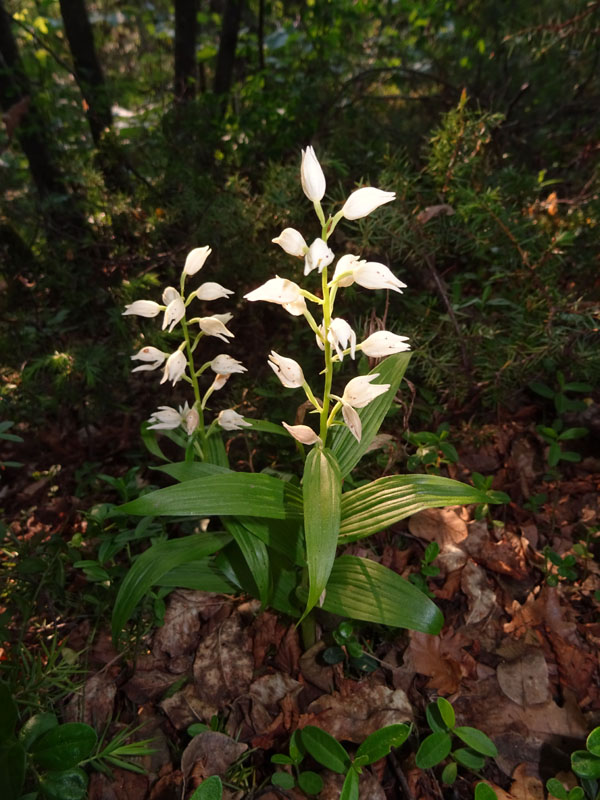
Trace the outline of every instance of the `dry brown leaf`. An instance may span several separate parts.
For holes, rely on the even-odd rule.
[[[326,647],[326,643],[321,640],[314,645],[301,656],[300,661],[300,668],[302,677],[325,692],[332,692],[334,685],[333,671],[332,667],[319,663],[318,658],[320,654]]]
[[[153,639],[153,650],[155,654],[165,653],[172,657],[176,657],[191,652],[197,647],[201,625],[201,609],[210,601],[202,591],[176,590],[169,595],[163,625],[157,629]]]
[[[179,691],[159,703],[160,708],[164,711],[173,726],[178,730],[184,730],[193,723],[199,721],[208,723],[213,715],[219,711],[216,705],[199,697],[193,684],[189,684]]]
[[[83,688],[74,694],[68,702],[65,712],[65,721],[72,721],[83,722],[91,726],[99,733],[113,717],[114,703],[116,693],[115,676],[109,671],[102,671],[88,678]]]
[[[468,534],[467,521],[467,511],[462,507],[458,508],[451,507],[438,509],[427,509],[411,516],[409,520],[409,529],[413,535],[430,542],[435,541],[439,545],[440,551],[435,563],[445,575],[459,569],[466,563],[467,557],[463,544]]]
[[[251,653],[251,642],[247,630],[243,629],[239,615],[232,615],[202,641],[196,652],[193,669],[196,692],[200,698],[220,709],[230,701],[247,692],[253,673],[253,663]]]
[[[461,588],[469,601],[469,610],[464,623],[473,625],[487,618],[497,606],[496,594],[490,587],[484,570],[472,561],[468,560],[461,572]]]
[[[247,744],[239,742],[224,734],[216,731],[203,731],[192,738],[182,754],[181,761],[181,769],[185,779],[189,779],[193,769],[196,777],[204,779],[213,775],[224,777],[227,770],[248,748]]]
[[[449,216],[454,215],[455,212],[452,206],[448,204],[439,204],[426,207],[425,209],[418,214],[416,218],[419,223],[423,225],[435,218],[441,215],[445,215]]]
[[[511,796],[516,800],[544,800],[544,788],[541,780],[535,775],[530,774],[528,770],[528,765],[523,763],[517,766],[512,775],[513,781],[511,785]]]
[[[446,695],[452,694],[458,690],[462,679],[476,673],[476,661],[462,648],[471,642],[458,632],[447,631],[436,637],[417,632],[410,632],[410,643],[405,653],[405,662],[409,661],[412,668],[419,673],[431,677],[426,686],[436,689],[440,693]]]
[[[274,664],[278,669],[291,675],[297,675],[299,670],[299,664],[302,651],[300,646],[299,633],[296,625],[292,624],[288,628],[284,636],[278,649],[274,660]]]
[[[516,703],[523,707],[548,702],[551,698],[547,664],[542,650],[535,649],[514,660],[499,664],[497,668],[497,676],[498,682],[504,694]]]
[[[92,772],[88,789],[88,800],[143,800],[147,796],[148,786],[148,778],[143,775],[112,767],[112,779],[98,772]]]
[[[506,575],[517,580],[523,580],[528,577],[529,571],[521,538],[504,529],[501,541],[496,542],[492,540],[485,521],[474,521],[469,524],[469,533],[464,545],[466,552],[477,562],[491,571],[499,574]]]

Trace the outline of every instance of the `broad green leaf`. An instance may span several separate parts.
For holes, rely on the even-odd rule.
[[[221,800],[223,792],[222,782],[219,776],[214,775],[208,778],[207,778],[199,785],[190,798],[190,800]]]
[[[88,724],[72,722],[54,727],[35,742],[30,751],[32,757],[38,768],[50,770],[68,770],[76,766],[83,760],[89,757],[95,747],[97,740],[96,732]]]
[[[315,795],[322,791],[324,784],[323,780],[320,775],[312,771],[308,770],[299,773],[298,778],[298,784],[301,790],[306,794],[311,795]]]
[[[328,611],[348,618],[373,622],[390,626],[406,628],[436,635],[440,632],[443,625],[443,615],[434,603],[416,587],[391,570],[373,561],[363,558],[348,555],[339,557],[335,560],[327,586],[323,608]]]
[[[140,432],[143,443],[149,452],[156,457],[167,462],[171,461],[163,452],[157,440],[156,430],[148,428],[148,422],[144,422],[141,426]]]
[[[149,493],[119,507],[117,512],[142,516],[170,515],[175,516],[237,516],[242,515],[281,519],[299,518],[302,513],[302,500],[300,491],[293,485],[264,474],[227,472],[185,482]]]
[[[88,776],[81,768],[74,768],[57,771],[52,771],[43,775],[40,780],[40,786],[45,797],[50,798],[50,800],[83,800],[87,797]]]
[[[155,586],[186,589],[210,592],[231,593],[235,591],[235,587],[230,583],[216,566],[211,558],[205,558],[188,562],[172,569],[155,582]]]
[[[415,759],[416,765],[421,769],[427,769],[435,766],[444,760],[450,754],[452,743],[450,734],[443,732],[436,732],[431,734],[423,740],[417,752]]]
[[[460,765],[465,767],[473,771],[480,771],[485,765],[485,757],[476,752],[471,748],[458,748],[453,751],[452,755]]]
[[[262,540],[257,537],[236,519],[226,518],[223,521],[226,529],[236,542],[244,558],[258,590],[258,595],[262,606],[267,607],[270,591],[270,571],[269,554],[266,546]]]
[[[358,774],[354,769],[350,768],[345,778],[340,795],[339,800],[359,800],[359,779]]]
[[[475,788],[474,796],[474,800],[498,800],[496,792],[485,782],[479,782]]]
[[[559,800],[568,800],[568,795],[567,791],[564,786],[559,780],[555,778],[550,778],[546,783],[546,788],[548,793]]]
[[[10,689],[6,683],[0,681],[0,738],[9,738],[13,735],[18,716],[18,711]]]
[[[454,709],[449,701],[442,697],[438,697],[436,702],[442,719],[445,725],[450,729],[454,728],[456,722]]]
[[[203,453],[205,462],[227,468],[229,467],[229,463],[227,454],[221,433],[218,430],[209,436],[203,445]]]
[[[350,759],[347,753],[341,744],[333,737],[318,727],[312,726],[306,726],[301,731],[301,740],[308,753],[319,763],[329,769],[340,774],[344,774],[350,766]]]
[[[19,732],[19,740],[27,752],[30,749],[33,743],[43,735],[53,728],[58,726],[58,719],[53,713],[46,712],[33,715],[23,726]]]
[[[15,800],[20,797],[24,782],[26,762],[26,754],[22,744],[15,739],[8,738],[0,742],[0,797],[9,800]]]
[[[600,758],[587,751],[579,750],[571,753],[571,765],[573,772],[581,778],[592,780],[600,779]]]
[[[305,615],[316,605],[327,583],[335,557],[340,525],[340,513],[341,479],[337,463],[329,451],[314,447],[306,458],[303,477],[304,527],[309,586]]]
[[[452,785],[455,781],[457,776],[457,765],[455,761],[451,761],[443,769],[441,778],[443,783],[448,785]]]
[[[289,756],[284,754],[276,754],[271,757],[271,763],[278,765],[290,765],[294,763],[293,759]]]
[[[155,470],[165,473],[179,482],[183,482],[200,478],[228,473],[232,472],[228,468],[205,462],[189,462],[182,461],[154,467]]]
[[[340,543],[345,543],[359,539],[384,529],[400,520],[426,508],[461,504],[493,502],[487,492],[466,484],[436,475],[415,474],[417,475],[397,475],[384,477],[342,495],[341,510]]]
[[[453,729],[453,732],[468,746],[482,755],[494,758],[498,755],[497,749],[491,739],[480,730],[469,726],[461,726]]]
[[[597,756],[600,756],[600,727],[595,727],[590,733],[587,738],[586,742],[586,746],[589,752]]]
[[[371,764],[388,755],[392,747],[400,747],[408,737],[410,733],[410,726],[403,724],[395,724],[379,729],[365,739],[359,747],[356,753],[356,758],[363,756],[368,757],[364,764]]]
[[[237,518],[240,523],[263,542],[271,549],[276,551],[293,563],[302,566],[306,563],[302,527],[300,521],[268,519],[262,519],[255,517],[242,517]]]
[[[378,431],[388,410],[394,399],[407,366],[410,359],[410,353],[401,353],[389,357],[380,362],[369,374],[379,373],[373,385],[390,383],[390,389],[363,408],[358,410],[362,425],[362,440],[358,443],[346,425],[337,427],[332,431],[332,439],[331,450],[339,465],[342,478],[349,474],[367,451]]]
[[[590,433],[587,428],[579,427],[581,428],[570,428],[563,431],[558,437],[561,441],[578,439],[586,436]]]
[[[533,382],[529,384],[529,388],[537,394],[547,399],[554,399],[556,392],[546,385],[540,382]]]
[[[230,539],[229,535],[222,533],[209,534],[205,533],[155,543],[136,559],[120,586],[113,610],[112,623],[112,633],[114,640],[126,624],[136,606],[149,589],[174,568],[192,561],[200,559],[223,547]]]
[[[246,428],[247,431],[254,430],[260,432],[285,436],[291,439],[290,435],[283,426],[264,420],[260,420],[248,417],[244,419],[251,424],[251,428]]]

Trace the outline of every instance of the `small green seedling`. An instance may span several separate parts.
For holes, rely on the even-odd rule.
[[[273,756],[272,761],[279,764],[292,766],[297,774],[299,787],[308,795],[318,794],[323,785],[319,775],[313,772],[300,772],[298,768],[306,753],[321,765],[345,777],[339,800],[358,800],[359,777],[364,767],[385,757],[393,747],[400,747],[410,735],[410,727],[404,724],[397,724],[382,728],[367,737],[359,747],[353,759],[346,750],[334,737],[317,727],[309,726],[294,733],[290,741],[290,756]],[[278,771],[272,778],[272,782],[281,788],[290,789],[297,785],[293,774]]]
[[[567,393],[582,393],[586,394],[593,391],[593,387],[589,384],[581,382],[566,382],[564,375],[561,371],[557,371],[556,376],[559,386],[558,390],[553,389],[546,384],[541,382],[533,382],[528,385],[530,389],[540,396],[553,401],[556,412],[560,415],[570,411],[580,411],[585,409],[586,405],[582,400],[574,399],[568,396]]]
[[[439,554],[440,549],[438,543],[434,541],[427,545],[420,563],[420,572],[409,574],[409,580],[430,598],[436,597],[429,588],[427,582],[427,577],[434,577],[438,575],[440,571],[439,567],[432,565]]]
[[[510,498],[505,492],[497,491],[492,491],[491,488],[493,481],[493,476],[485,476],[475,471],[471,475],[471,479],[474,487],[483,490],[491,497],[496,498],[489,502],[510,503]],[[488,502],[477,506],[475,510],[475,519],[479,521],[488,518],[493,522]]]
[[[0,423],[0,440],[10,441],[12,442],[19,443],[23,442],[23,438],[17,434],[9,433],[7,432],[16,424],[12,421],[6,420],[1,422]],[[14,461],[0,461],[0,470],[10,466],[15,468],[23,466],[22,462]]]
[[[332,635],[336,644],[323,650],[323,660],[328,664],[345,663],[349,669],[353,669],[363,674],[373,672],[378,666],[377,660],[365,652],[355,633],[353,624],[348,621],[342,621]]]
[[[544,570],[546,577],[546,583],[550,586],[557,586],[560,580],[572,581],[576,581],[579,577],[576,565],[576,557],[573,555],[568,555],[561,557],[558,553],[548,546],[546,546],[543,551],[545,561]],[[555,566],[556,571],[552,570]]]
[[[546,786],[550,796],[554,797],[558,800],[583,800],[587,798],[591,800],[600,800],[600,727],[595,727],[588,736],[586,742],[586,749],[574,751],[571,755],[571,768],[573,772],[580,780],[580,785],[567,790],[558,778],[552,778],[547,781]]]
[[[425,431],[414,433],[405,433],[405,440],[416,448],[416,452],[408,457],[407,466],[409,470],[425,469],[426,472],[438,474],[441,464],[458,463],[458,454],[454,446],[447,441],[449,434],[449,423],[442,423],[435,432]]]
[[[432,768],[449,759],[443,769],[441,777],[445,784],[451,785],[457,780],[458,766],[462,766],[478,774],[484,766],[486,757],[496,758],[497,754],[496,746],[481,730],[467,726],[456,726],[455,713],[449,701],[440,697],[426,708],[427,720],[432,733],[422,741],[416,755],[416,763],[419,768],[424,769]],[[463,745],[453,750],[453,737],[457,737]],[[479,793],[483,800],[486,790],[480,788]],[[488,788],[487,784],[477,784]]]
[[[523,508],[530,511],[535,514],[540,513],[541,509],[548,499],[548,495],[545,493],[539,493],[530,496],[527,501],[523,504]]]
[[[581,438],[588,434],[587,428],[570,428],[564,429],[564,422],[560,419],[556,419],[550,427],[543,425],[536,426],[537,431],[541,437],[549,446],[547,458],[548,465],[552,468],[556,467],[560,460],[575,463],[581,461],[581,456],[577,451],[562,450],[562,443]]]

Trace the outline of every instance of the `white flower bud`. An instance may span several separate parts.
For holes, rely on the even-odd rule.
[[[358,346],[366,356],[376,358],[383,357],[410,350],[407,337],[399,335],[386,331],[377,331],[371,335]]]
[[[239,361],[227,354],[218,354],[210,363],[210,367],[216,374],[225,374],[242,373],[247,371],[240,361]]]
[[[380,206],[396,199],[395,193],[385,191],[372,187],[364,187],[353,192],[346,201],[342,209],[342,213],[345,218],[349,220],[353,220],[365,217]]]
[[[383,264],[376,262],[369,262],[361,261],[355,269],[353,273],[354,281],[362,287],[375,290],[380,289],[389,289],[401,293],[403,288],[407,286],[402,282]]]
[[[312,202],[320,202],[325,193],[326,185],[325,177],[322,169],[312,147],[308,146],[302,153],[301,174],[301,182],[304,193]]]
[[[305,445],[311,445],[317,443],[321,443],[321,439],[309,426],[303,425],[297,425],[291,426],[282,421],[283,426],[293,438]]]
[[[240,430],[244,427],[252,427],[252,424],[246,421],[243,416],[238,413],[233,409],[225,409],[220,412],[217,418],[218,424],[225,430]]]
[[[303,298],[300,287],[295,283],[287,279],[283,279],[277,276],[244,296],[245,299],[251,301],[261,301],[270,302],[282,305],[294,303]]]
[[[168,328],[170,333],[178,323],[185,315],[185,306],[182,298],[179,292],[174,287],[166,287],[163,293],[163,302],[167,305],[163,320],[162,329]]]
[[[367,405],[378,396],[384,393],[390,388],[390,384],[380,384],[372,385],[371,382],[380,374],[376,373],[353,378],[346,386],[342,398],[342,403],[356,408],[361,408]]]
[[[362,423],[358,413],[352,406],[346,405],[342,405],[342,414],[345,422],[350,431],[359,443],[362,436]]]
[[[293,256],[301,258],[304,256],[308,248],[307,244],[302,235],[296,230],[292,228],[285,228],[278,237],[273,239],[272,242],[278,244],[287,253]]]
[[[212,251],[209,246],[195,248],[188,253],[185,263],[183,271],[186,275],[192,276],[202,268],[205,262]]]
[[[181,423],[181,414],[174,408],[166,406],[160,406],[158,410],[154,412],[148,420],[149,424],[148,428],[158,430],[172,430],[177,428]]]
[[[313,242],[307,252],[305,258],[304,276],[305,276],[315,269],[318,269],[319,273],[334,260],[334,256],[333,252],[322,238],[316,238]]]
[[[148,318],[156,317],[161,312],[161,307],[157,302],[146,300],[139,300],[125,306],[125,310],[121,315],[135,315]]]
[[[227,337],[233,338],[234,334],[229,331],[217,315],[200,318],[198,320],[201,331],[208,336],[213,336],[227,342]]]
[[[185,372],[187,364],[187,360],[182,351],[178,350],[169,356],[165,365],[163,376],[161,384],[169,380],[174,384],[182,378]]]
[[[273,370],[285,388],[298,388],[302,386],[304,382],[304,375],[301,367],[295,360],[278,355],[275,351],[272,351],[268,358],[269,365]]]
[[[233,291],[226,288],[215,282],[206,282],[199,287],[194,293],[196,298],[203,301],[211,301],[222,298],[226,298],[234,293]]]
[[[155,347],[150,346],[146,346],[130,357],[133,360],[139,360],[143,362],[153,362],[143,364],[134,368],[131,372],[148,371],[155,370],[163,364],[168,355]]]
[[[188,435],[191,435],[197,428],[199,424],[199,414],[196,408],[189,409],[187,401],[182,412],[182,423]]]

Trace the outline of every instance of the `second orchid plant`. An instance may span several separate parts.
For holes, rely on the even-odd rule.
[[[345,492],[343,482],[371,445],[393,401],[410,358],[408,338],[389,331],[378,331],[359,342],[349,321],[334,312],[338,292],[354,283],[368,290],[389,290],[399,293],[406,286],[382,263],[365,260],[354,254],[343,254],[329,273],[335,257],[328,243],[339,221],[363,218],[395,199],[394,193],[371,187],[357,188],[335,214],[326,216],[321,204],[326,194],[326,177],[311,146],[303,152],[300,174],[303,191],[312,204],[320,224],[320,235],[309,245],[299,231],[288,227],[274,240],[287,254],[304,260],[304,275],[320,274],[320,284],[310,290],[277,275],[245,296],[247,300],[275,303],[291,315],[304,318],[323,356],[322,384],[310,384],[298,362],[272,350],[268,363],[286,389],[303,389],[318,425],[281,423],[287,432],[302,444],[312,446],[305,460],[300,483],[261,473],[233,472],[216,430],[260,426],[227,408],[206,429],[203,416],[207,400],[229,373],[244,371],[240,363],[225,353],[194,368],[194,352],[203,334],[231,338],[223,315],[186,319],[186,307],[196,296],[207,301],[229,293],[217,284],[205,284],[185,297],[185,280],[205,263],[208,247],[191,251],[182,274],[180,290],[165,289],[163,305],[140,300],[128,307],[126,313],[153,317],[164,311],[163,328],[182,323],[183,341],[171,355],[145,347],[134,358],[144,361],[141,369],[163,368],[163,381],[186,379],[195,391],[193,407],[162,407],[151,417],[151,428],[162,429],[183,425],[190,437],[185,462],[166,464],[162,469],[179,483],[150,493],[121,507],[122,513],[216,519],[205,529],[198,529],[193,535],[155,543],[135,562],[120,588],[113,614],[113,634],[116,639],[142,597],[153,585],[255,594],[263,603],[302,621],[305,645],[315,640],[314,611],[315,606],[345,617],[431,633],[440,631],[444,619],[435,604],[409,581],[373,560],[337,552],[339,547],[385,529],[404,518],[428,507],[502,501],[497,494],[434,475],[390,475]],[[350,378],[339,390],[334,383],[334,362],[354,359],[357,351],[382,361],[368,374]],[[203,396],[200,392],[198,379],[209,368],[217,375]]]

